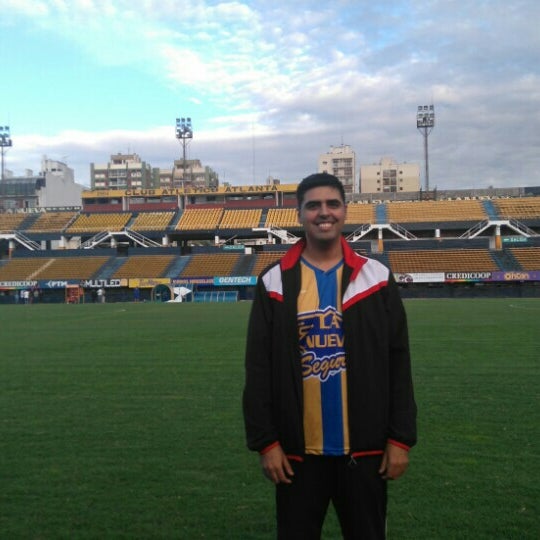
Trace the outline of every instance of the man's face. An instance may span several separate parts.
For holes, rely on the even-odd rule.
[[[325,186],[311,189],[306,192],[300,208],[298,212],[298,218],[300,223],[304,229],[308,243],[330,244],[340,240],[341,235],[346,216],[346,206],[338,189],[331,187]]]

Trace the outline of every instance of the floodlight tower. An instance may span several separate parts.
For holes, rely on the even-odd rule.
[[[435,120],[434,105],[422,105],[418,106],[417,117],[417,128],[423,136],[424,140],[425,177],[425,187],[426,193],[429,192],[429,171],[428,148],[428,137],[432,130],[435,124]]]
[[[184,184],[186,173],[186,148],[189,142],[193,137],[193,132],[192,127],[191,118],[186,118],[182,117],[176,119],[176,138],[180,140],[182,144],[183,152],[183,165],[182,184]]]
[[[1,181],[3,182],[5,177],[4,160],[5,153],[7,148],[12,146],[12,140],[10,137],[10,130],[9,126],[0,126],[0,140],[1,162]]]

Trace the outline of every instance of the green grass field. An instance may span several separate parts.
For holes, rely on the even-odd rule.
[[[273,488],[260,474],[257,457],[245,449],[240,403],[243,380],[243,353],[245,329],[250,304],[137,304],[0,306],[2,344],[0,364],[0,538],[13,539],[267,539],[274,537]],[[419,418],[419,444],[411,453],[411,466],[406,476],[390,485],[388,539],[540,539],[538,515],[540,498],[539,427],[540,300],[522,299],[407,300]],[[340,538],[336,518],[331,511],[325,526],[324,539]]]

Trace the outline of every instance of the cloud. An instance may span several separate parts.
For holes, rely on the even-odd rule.
[[[88,181],[89,162],[105,162],[112,153],[130,149],[155,166],[169,166],[180,151],[172,127],[163,126],[165,116],[173,121],[179,110],[193,117],[195,136],[189,151],[234,184],[263,180],[269,173],[286,180],[297,180],[315,168],[319,154],[342,142],[354,148],[359,164],[377,162],[386,154],[400,161],[423,162],[423,143],[415,125],[416,106],[434,102],[437,123],[429,138],[431,183],[441,188],[498,185],[539,185],[540,91],[538,63],[540,40],[535,21],[540,19],[540,4],[533,0],[461,2],[450,0],[389,1],[341,0],[324,5],[314,0],[260,2],[185,0],[48,1],[0,0],[5,28],[22,23],[61,40],[67,46],[83,52],[85,61],[101,66],[100,97],[88,112],[102,128],[75,131],[74,115],[45,137],[29,132],[16,134],[16,147],[9,151],[10,167],[24,169],[42,153],[65,157],[83,181]],[[114,129],[135,115],[145,116],[141,130]],[[123,81],[104,78],[129,71],[135,86],[120,86]],[[133,101],[143,86],[151,89],[148,100]],[[117,83],[121,89],[111,99],[103,89]],[[66,105],[59,102],[51,115],[60,118]]]

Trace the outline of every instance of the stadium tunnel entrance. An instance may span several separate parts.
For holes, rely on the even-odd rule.
[[[171,300],[173,296],[172,291],[170,287],[164,284],[158,284],[152,289],[151,294],[151,300],[154,302],[167,302]]]

